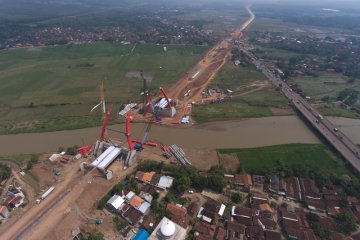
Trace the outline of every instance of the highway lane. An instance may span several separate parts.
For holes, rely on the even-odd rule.
[[[322,135],[351,165],[355,169],[360,173],[360,159],[359,155],[360,151],[359,147],[355,144],[343,133],[337,129],[335,127],[328,119],[324,117],[315,109],[303,98],[298,94],[291,89],[288,84],[281,80],[281,78],[277,76],[273,73],[263,64],[250,52],[244,46],[240,44],[239,47],[252,61],[274,85],[280,88],[283,93],[293,104],[296,109],[311,123],[314,128],[318,130]]]

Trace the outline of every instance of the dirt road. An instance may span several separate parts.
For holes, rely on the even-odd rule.
[[[206,89],[209,84],[214,78],[218,72],[225,63],[233,45],[229,41],[225,39],[220,42],[207,52],[204,58],[202,59],[184,76],[170,89],[170,96],[179,100],[186,100],[187,102],[198,101],[202,99],[202,92]],[[240,40],[243,36],[243,31],[254,21],[255,17],[249,5],[245,7],[250,15],[250,18],[231,34],[233,40]],[[190,89],[190,94],[187,98],[185,95]],[[194,69],[198,71],[194,72]]]
[[[0,229],[2,233],[1,235],[1,239],[42,239],[42,234],[45,234],[49,229],[49,224],[53,222],[57,219],[61,218],[61,214],[59,214],[53,211],[49,215],[49,208],[53,209],[66,208],[69,200],[73,194],[76,194],[76,192],[70,190],[76,185],[80,185],[84,181],[80,181],[82,175],[75,166],[66,174],[66,178],[57,185],[53,193],[48,196],[45,200],[38,205],[35,205],[30,209],[19,219],[12,225],[8,224],[4,225]],[[59,199],[63,199],[61,197],[65,192],[69,196],[62,201],[56,206],[52,206],[52,203]],[[33,231],[33,227],[36,225],[36,231]],[[44,215],[46,215],[46,221],[44,221]],[[37,224],[32,224],[35,220]]]
[[[255,16],[250,9],[250,4],[246,8],[251,17],[240,26],[240,27],[230,34],[232,40],[225,39],[221,41],[208,51],[200,61],[198,62],[182,77],[172,86],[170,87],[168,91],[170,98],[177,99],[177,112],[173,119],[181,119],[184,111],[187,107],[188,103],[195,102],[203,102],[202,93],[209,85],[219,71],[226,62],[232,48],[232,44],[231,41],[237,41],[242,39],[244,35],[243,32],[254,20]],[[137,111],[133,111],[131,114],[138,120],[146,120],[147,118],[142,115],[137,113]],[[170,124],[172,123],[171,119],[163,119],[162,124]]]

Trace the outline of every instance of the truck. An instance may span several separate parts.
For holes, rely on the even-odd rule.
[[[317,114],[319,115],[317,116],[319,120],[323,120],[324,119],[322,115],[321,114]]]
[[[55,186],[53,186],[49,188],[46,192],[42,194],[40,198],[36,200],[37,205],[38,204],[48,196],[55,188]]]

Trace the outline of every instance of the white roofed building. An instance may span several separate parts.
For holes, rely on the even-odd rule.
[[[123,198],[118,195],[115,195],[113,196],[108,200],[107,205],[110,211],[115,212],[116,212],[121,208],[125,201]]]
[[[173,178],[169,176],[163,176],[161,177],[160,178],[160,179],[157,185],[157,187],[158,187],[165,190],[166,189],[170,188],[172,186],[173,182]]]

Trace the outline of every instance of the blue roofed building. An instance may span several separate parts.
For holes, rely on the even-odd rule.
[[[136,235],[133,240],[147,240],[150,235],[145,229],[141,229]]]

